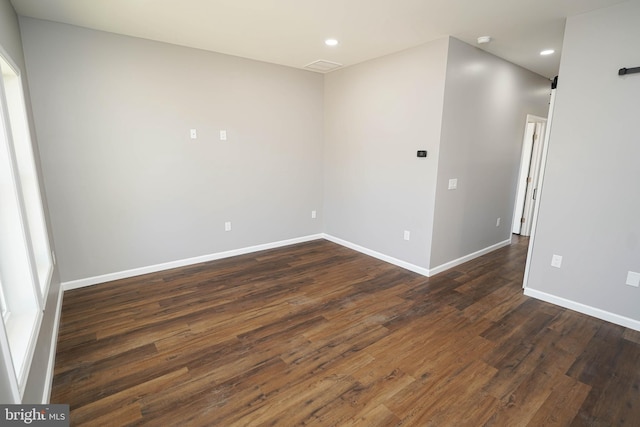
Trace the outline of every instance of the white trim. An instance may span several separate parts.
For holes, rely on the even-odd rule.
[[[340,245],[354,250],[381,260],[411,271],[428,277],[434,273],[427,269],[392,257],[344,240],[338,238],[324,233],[323,237],[327,240]]]
[[[306,242],[323,238],[323,234],[316,234],[280,241],[237,249],[175,261],[106,274],[72,281],[64,282],[61,285],[65,291],[107,282],[146,274],[215,260],[246,254],[259,251],[277,248],[294,244]]]
[[[503,241],[475,252],[433,268],[429,270],[432,276],[454,267],[486,254],[511,244],[511,237],[508,239]]]
[[[42,400],[42,404],[49,404],[51,395],[53,379],[54,378],[55,360],[60,323],[62,312],[62,307],[64,291],[62,286],[60,286],[53,328],[52,333],[49,357],[43,391]]]
[[[557,89],[552,89],[551,93],[548,117],[543,144],[542,158],[540,168],[540,174],[538,178],[538,199],[534,206],[529,244],[525,264],[525,269],[522,287],[526,289],[529,280],[530,270],[533,253],[540,207],[542,200],[543,194],[544,176],[546,171],[546,167],[549,147],[551,129],[553,122],[553,117],[555,106],[555,101]]]
[[[623,316],[577,302],[553,295],[544,292],[529,288],[525,288],[524,293],[525,295],[553,304],[578,312],[603,320],[638,331],[640,331],[640,321]]]
[[[324,239],[397,266],[424,276],[429,277],[466,262],[503,247],[511,244],[511,238],[431,269],[425,268],[384,254],[325,233],[302,237],[217,253],[180,260],[144,267],[66,282],[62,282],[61,287],[66,291],[94,285],[107,282],[190,265],[271,249],[320,239]]]
[[[20,393],[23,398],[29,375],[33,363],[39,332],[42,326],[43,317],[43,312],[39,310],[38,311],[34,319],[34,325],[32,329],[26,354],[24,361],[24,364],[18,377],[20,384]]]
[[[4,373],[9,381],[9,391],[11,395],[12,401],[5,403],[13,403],[17,404],[22,402],[22,397],[19,388],[18,379],[15,372],[15,367],[9,343],[9,339],[4,322],[0,323],[0,356],[4,358],[4,363],[0,365],[0,370],[4,370]]]
[[[517,183],[516,200],[513,211],[514,210],[511,227],[513,234],[521,234],[521,226],[524,225],[520,221],[524,210],[526,190],[527,185],[524,181],[529,171],[532,149],[535,148],[535,144],[528,147],[527,140],[527,131],[529,124],[543,124],[545,128],[544,134],[541,140],[543,144],[546,139],[547,130],[546,132],[547,119],[536,115],[527,114],[526,119],[521,152],[521,157]],[[534,209],[536,204],[534,202]],[[525,169],[525,163],[527,166]]]
[[[378,252],[328,234],[323,234],[324,239],[328,240],[354,250],[400,267],[427,277],[430,277],[449,269],[496,250],[511,244],[511,238],[457,259],[446,263],[431,269],[424,268]]]

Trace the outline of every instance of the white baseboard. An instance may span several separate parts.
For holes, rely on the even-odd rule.
[[[306,242],[323,238],[323,234],[316,234],[280,241],[248,247],[211,254],[149,266],[143,267],[76,280],[63,282],[62,286],[65,291],[90,286],[97,284],[151,273],[215,260],[286,246],[294,244]]]
[[[63,298],[64,291],[62,286],[60,286],[54,324],[52,330],[51,344],[49,353],[49,357],[43,391],[42,404],[48,404],[50,400],[54,375],[55,361],[60,322],[61,318]]]
[[[428,269],[384,254],[336,237],[328,234],[323,233],[243,248],[185,259],[118,272],[71,281],[63,282],[61,286],[65,291],[107,282],[156,272],[230,257],[240,255],[321,239],[324,239],[373,257],[427,277],[434,275],[495,250],[510,244],[511,240],[509,239],[439,266],[432,269]]]
[[[427,269],[398,259],[381,253],[341,239],[324,233],[323,238],[327,240],[362,253],[403,268],[416,273],[429,277],[431,272]]]
[[[525,288],[524,294],[531,297],[547,302],[575,311],[628,328],[638,331],[640,331],[640,321],[606,311],[580,303],[550,294],[530,288]]]
[[[462,257],[451,261],[436,267],[429,269],[431,275],[434,275],[457,266],[481,256],[511,244],[511,238],[508,239],[488,247]]]

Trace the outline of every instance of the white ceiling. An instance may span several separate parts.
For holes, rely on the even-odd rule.
[[[626,0],[11,0],[18,14],[57,22],[187,46],[299,68],[319,59],[339,63],[348,66],[450,35],[475,46],[477,37],[487,35],[492,36],[493,42],[480,48],[549,78],[557,76],[566,17],[619,3]],[[331,37],[341,41],[337,47],[325,47],[324,40]],[[554,48],[557,54],[545,57],[539,55],[540,50]]]

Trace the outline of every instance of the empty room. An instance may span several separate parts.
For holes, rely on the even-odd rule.
[[[432,426],[636,426],[640,424],[640,223],[640,142],[636,128],[640,90],[640,3],[634,0],[542,1],[329,0],[325,1],[191,0],[0,0],[0,336],[0,424],[8,425],[203,426],[293,425]]]

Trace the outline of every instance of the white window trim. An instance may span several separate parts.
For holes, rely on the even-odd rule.
[[[3,263],[11,283],[1,282],[3,304],[6,309],[2,314],[0,328],[0,351],[5,364],[4,369],[8,373],[11,392],[16,403],[20,403],[25,389],[34,354],[48,292],[53,273],[53,258],[44,213],[33,149],[25,103],[21,71],[1,47],[2,67],[9,75],[7,80],[4,72],[0,73],[0,121],[2,125],[0,141],[5,147],[0,148],[5,152],[8,169],[2,178],[7,180],[4,184],[9,190],[8,196],[17,198],[10,205],[4,231],[8,230],[12,241],[7,244],[18,251],[6,252]],[[45,239],[37,242],[41,261],[39,266],[33,239]],[[10,81],[10,91],[13,96],[9,105],[5,82]],[[28,212],[25,197],[31,198]],[[27,182],[27,193],[22,186],[23,181]],[[41,209],[33,215],[33,207]],[[16,262],[20,265],[15,269],[11,268]],[[30,226],[40,229],[32,231]],[[20,151],[18,159],[17,147]]]

